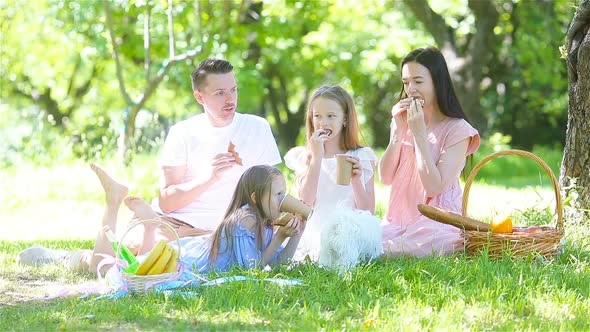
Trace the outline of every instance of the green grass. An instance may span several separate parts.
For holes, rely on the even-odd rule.
[[[479,182],[509,188],[521,188],[529,186],[534,186],[551,187],[551,181],[545,170],[536,162],[522,156],[510,155],[495,158],[486,163],[477,174],[476,178]],[[541,147],[534,147],[531,152],[542,159],[552,171],[558,179],[560,175],[560,168],[563,155],[563,151]],[[495,152],[493,147],[488,144],[483,144],[473,159],[472,169],[483,158]]]
[[[198,296],[187,297],[152,294],[129,296],[119,300],[64,299],[19,303],[2,307],[0,329],[5,330],[21,327],[27,330],[51,329],[76,330],[116,329],[133,330],[207,329],[318,330],[365,329],[388,330],[394,329],[497,330],[556,330],[587,330],[590,326],[588,321],[590,309],[590,276],[588,254],[570,249],[554,262],[538,262],[533,259],[490,261],[485,257],[467,258],[462,255],[443,258],[415,259],[407,258],[380,260],[341,275],[308,264],[289,270],[284,267],[269,271],[232,271],[226,275],[240,274],[256,277],[300,278],[305,285],[285,288],[273,284],[261,282],[239,282],[226,284],[222,286],[197,289]],[[76,280],[62,271],[50,270],[28,275],[27,279],[45,278],[62,283]],[[19,271],[9,268],[8,275],[18,275]],[[16,254],[16,249],[2,254]]]
[[[284,287],[264,282],[239,282],[193,290],[199,295],[191,296],[156,294],[134,295],[117,300],[69,299],[42,300],[45,294],[52,294],[66,285],[75,285],[95,278],[91,274],[73,274],[60,266],[23,267],[16,264],[15,257],[20,250],[32,245],[69,249],[90,248],[102,211],[102,195],[99,183],[84,163],[70,163],[43,169],[28,165],[1,171],[0,186],[12,189],[0,191],[0,198],[6,205],[0,215],[0,330],[238,330],[545,330],[590,330],[590,230],[578,220],[566,220],[565,252],[553,260],[542,260],[534,257],[493,261],[484,256],[470,257],[460,254],[450,257],[419,259],[410,258],[380,259],[343,274],[325,270],[309,264],[292,267],[278,267],[269,271],[249,271],[235,270],[215,276],[244,275],[258,278],[273,277],[302,279],[304,286]],[[495,213],[509,211],[517,214],[518,224],[552,224],[553,194],[549,186],[532,183],[533,187],[512,187],[509,181],[500,179],[495,186],[482,173],[482,180],[474,184],[469,201],[469,214],[484,219]],[[145,173],[145,169],[154,169],[153,159],[147,157],[137,161],[131,168],[114,172],[118,178],[132,184],[131,193],[150,198],[156,194],[157,173]],[[378,214],[383,215],[388,195],[388,188],[377,184]],[[110,172],[119,168],[114,161],[102,163]],[[121,208],[121,220],[127,220],[130,213]]]

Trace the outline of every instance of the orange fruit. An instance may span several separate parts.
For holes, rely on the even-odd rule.
[[[491,220],[490,225],[491,231],[494,233],[512,233],[513,231],[513,227],[512,220],[510,216],[496,216]]]

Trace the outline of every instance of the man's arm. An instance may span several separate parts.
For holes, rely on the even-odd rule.
[[[166,214],[187,206],[198,198],[212,186],[216,182],[221,178],[222,174],[236,163],[234,156],[230,153],[221,153],[216,155],[212,162],[212,170],[210,178],[203,182],[192,181],[182,182],[187,170],[187,165],[177,166],[163,166],[162,168],[164,183],[160,189],[159,202],[160,209]]]

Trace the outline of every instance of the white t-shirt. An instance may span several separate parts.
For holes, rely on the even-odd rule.
[[[160,161],[160,167],[169,166],[180,166],[187,165],[187,171],[182,182],[192,181],[203,182],[210,178],[212,170],[211,163],[214,156],[220,153],[227,152],[230,141],[235,145],[235,149],[242,161],[242,165],[235,165],[230,169],[224,172],[221,179],[189,205],[172,212],[167,215],[183,221],[197,228],[209,230],[215,230],[222,220],[240,177],[249,167],[257,165],[275,165],[282,162],[278,149],[269,124],[264,118],[248,114],[235,113],[234,119],[230,125],[223,127],[213,127],[204,112],[172,126],[165,141]],[[155,211],[162,212],[156,200],[152,205]]]

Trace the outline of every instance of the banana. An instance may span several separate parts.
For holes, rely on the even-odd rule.
[[[147,272],[147,275],[152,275],[161,274],[165,272],[165,269],[168,262],[172,256],[172,252],[173,250],[169,245],[165,245],[164,249],[158,258]]]
[[[165,268],[165,273],[177,272],[179,256],[178,252],[175,249],[171,248],[172,254],[172,255]]]
[[[137,275],[146,275],[152,266],[160,256],[165,248],[166,248],[167,244],[165,240],[160,240],[154,247],[146,258],[139,266],[136,272]]]

